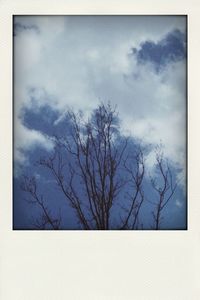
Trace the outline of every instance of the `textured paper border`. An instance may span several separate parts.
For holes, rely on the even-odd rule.
[[[0,62],[1,70],[0,75],[1,83],[0,138],[1,143],[0,152],[0,268],[0,300],[53,300],[57,299],[88,300],[193,300],[200,299],[200,288],[198,284],[200,272],[200,232],[199,228],[200,206],[199,172],[200,168],[199,117],[198,110],[200,106],[199,75],[199,54],[200,50],[199,27],[200,4],[196,1],[176,0],[172,2],[156,0],[130,1],[80,1],[59,1],[52,2],[45,0],[0,0]],[[12,18],[13,14],[119,14],[123,15],[148,14],[173,14],[188,15],[188,145],[188,231],[159,231],[99,232],[61,231],[55,232],[43,231],[12,231],[12,224]]]

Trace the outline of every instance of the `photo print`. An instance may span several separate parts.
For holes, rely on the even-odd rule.
[[[187,16],[165,15],[153,16],[96,16],[23,16],[13,16],[13,131],[13,229],[18,230],[187,230],[187,154]]]

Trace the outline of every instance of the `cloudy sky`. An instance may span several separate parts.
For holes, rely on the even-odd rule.
[[[109,102],[117,106],[120,116],[123,134],[132,135],[142,140],[143,144],[152,145],[163,144],[165,154],[177,169],[177,176],[184,185],[186,143],[186,18],[182,16],[29,16],[16,16],[14,20],[14,106],[15,176],[17,177],[22,167],[30,165],[30,152],[39,148],[49,151],[54,147],[47,135],[37,124],[33,125],[33,116],[29,118],[32,123],[27,121],[27,112],[34,114],[39,114],[47,118],[47,107],[53,117],[53,125],[58,126],[61,121],[65,111],[69,108],[77,110],[82,109],[87,116],[100,102]],[[150,152],[147,159],[148,168],[153,168],[154,157]],[[181,207],[183,204],[181,199],[176,199],[177,207]]]

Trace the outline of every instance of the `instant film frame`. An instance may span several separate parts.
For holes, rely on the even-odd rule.
[[[147,15],[105,15],[40,15],[22,16],[15,15],[13,21],[13,119],[14,177],[13,184],[13,230],[143,230],[187,230],[187,215],[186,162],[187,126],[186,121],[187,75],[187,17],[180,15]],[[82,116],[77,115],[77,111],[83,110]],[[69,112],[69,106],[76,113]],[[75,138],[78,132],[80,139]],[[56,142],[57,148],[53,149]]]
[[[199,158],[198,128],[199,124],[198,107],[198,55],[200,44],[196,36],[198,32],[200,7],[197,1],[176,1],[171,5],[157,1],[144,1],[140,4],[116,3],[94,2],[75,3],[64,1],[50,5],[47,1],[29,1],[28,5],[25,1],[1,1],[1,8],[0,28],[1,36],[1,53],[0,57],[3,68],[1,79],[2,83],[1,136],[2,141],[1,162],[3,172],[1,172],[0,238],[1,244],[0,254],[1,282],[1,289],[0,293],[2,300],[21,299],[100,299],[198,299],[200,295],[198,284],[200,262],[199,257],[199,199],[200,193],[198,188]],[[118,232],[78,232],[70,231],[48,232],[12,231],[12,224],[12,17],[16,15],[25,14],[54,14],[123,14],[149,14],[154,15],[179,14],[188,16],[188,178],[188,231],[174,231],[144,232],[140,231]]]

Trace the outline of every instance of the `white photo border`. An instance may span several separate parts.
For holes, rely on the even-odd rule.
[[[74,1],[64,0],[52,2],[45,0],[0,0],[0,38],[1,86],[0,135],[1,139],[0,162],[1,166],[0,179],[0,296],[1,300],[41,300],[45,299],[100,300],[156,300],[195,300],[200,299],[199,277],[200,273],[200,234],[200,191],[198,187],[200,164],[200,143],[198,139],[200,96],[198,68],[200,64],[198,57],[200,50],[200,40],[198,36],[200,25],[200,5],[197,1],[175,0],[171,3],[158,0],[130,1],[89,1],[82,0]],[[13,76],[12,67],[12,21],[14,15],[70,15],[96,14],[107,15],[187,15],[188,21],[188,72],[187,76],[188,94],[188,176],[188,229],[183,231],[176,230],[166,231],[107,231],[103,232],[71,231],[12,231],[12,147],[13,139],[12,132],[13,128],[12,111],[12,80]]]

